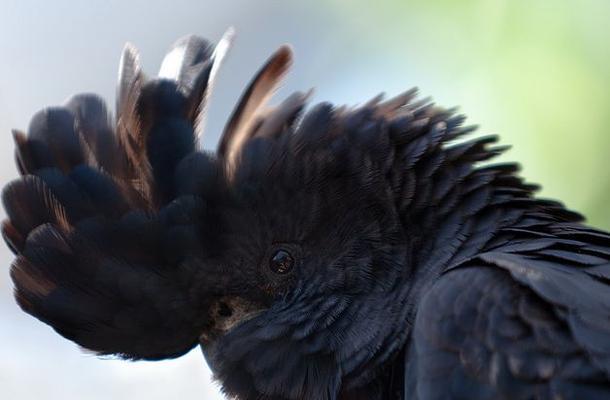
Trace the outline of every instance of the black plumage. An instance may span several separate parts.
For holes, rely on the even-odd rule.
[[[2,199],[9,218],[3,224],[3,237],[16,256],[11,269],[17,302],[25,311],[53,327],[61,335],[98,354],[136,360],[178,357],[199,344],[225,393],[240,399],[529,399],[608,398],[610,394],[610,234],[586,226],[581,216],[555,201],[535,197],[536,186],[522,181],[516,164],[488,162],[506,149],[492,136],[464,139],[475,128],[463,126],[464,117],[416,97],[414,89],[384,102],[382,95],[359,107],[338,107],[323,103],[306,110],[307,94],[297,92],[275,107],[265,106],[292,61],[291,48],[281,47],[260,70],[238,104],[225,129],[215,154],[197,150],[213,81],[232,36],[230,31],[215,49],[204,39],[191,36],[179,40],[168,53],[157,79],[147,79],[139,67],[136,49],[127,45],[121,60],[116,116],[113,123],[101,98],[90,94],[76,95],[63,106],[45,109],[34,116],[27,134],[15,130],[16,162],[22,176],[5,187]]]

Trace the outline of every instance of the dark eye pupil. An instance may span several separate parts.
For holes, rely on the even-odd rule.
[[[281,249],[281,250],[276,251],[270,260],[270,269],[276,273],[280,274],[284,274],[290,271],[293,267],[294,261],[293,257],[286,251]]]

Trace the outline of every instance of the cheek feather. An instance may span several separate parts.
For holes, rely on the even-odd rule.
[[[211,306],[211,314],[212,326],[200,335],[200,343],[206,343],[212,341],[216,338],[225,334],[239,324],[255,317],[265,310],[263,306],[255,302],[238,297],[225,297],[220,299]]]

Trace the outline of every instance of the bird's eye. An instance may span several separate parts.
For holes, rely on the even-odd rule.
[[[282,249],[278,249],[272,256],[269,262],[269,266],[272,271],[278,274],[285,274],[291,271],[294,265],[294,259],[288,251]]]

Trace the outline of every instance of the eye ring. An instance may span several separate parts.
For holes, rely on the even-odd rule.
[[[269,259],[269,269],[273,272],[277,274],[283,275],[289,273],[293,269],[295,262],[294,258],[289,251],[283,248],[281,248],[274,251]]]

